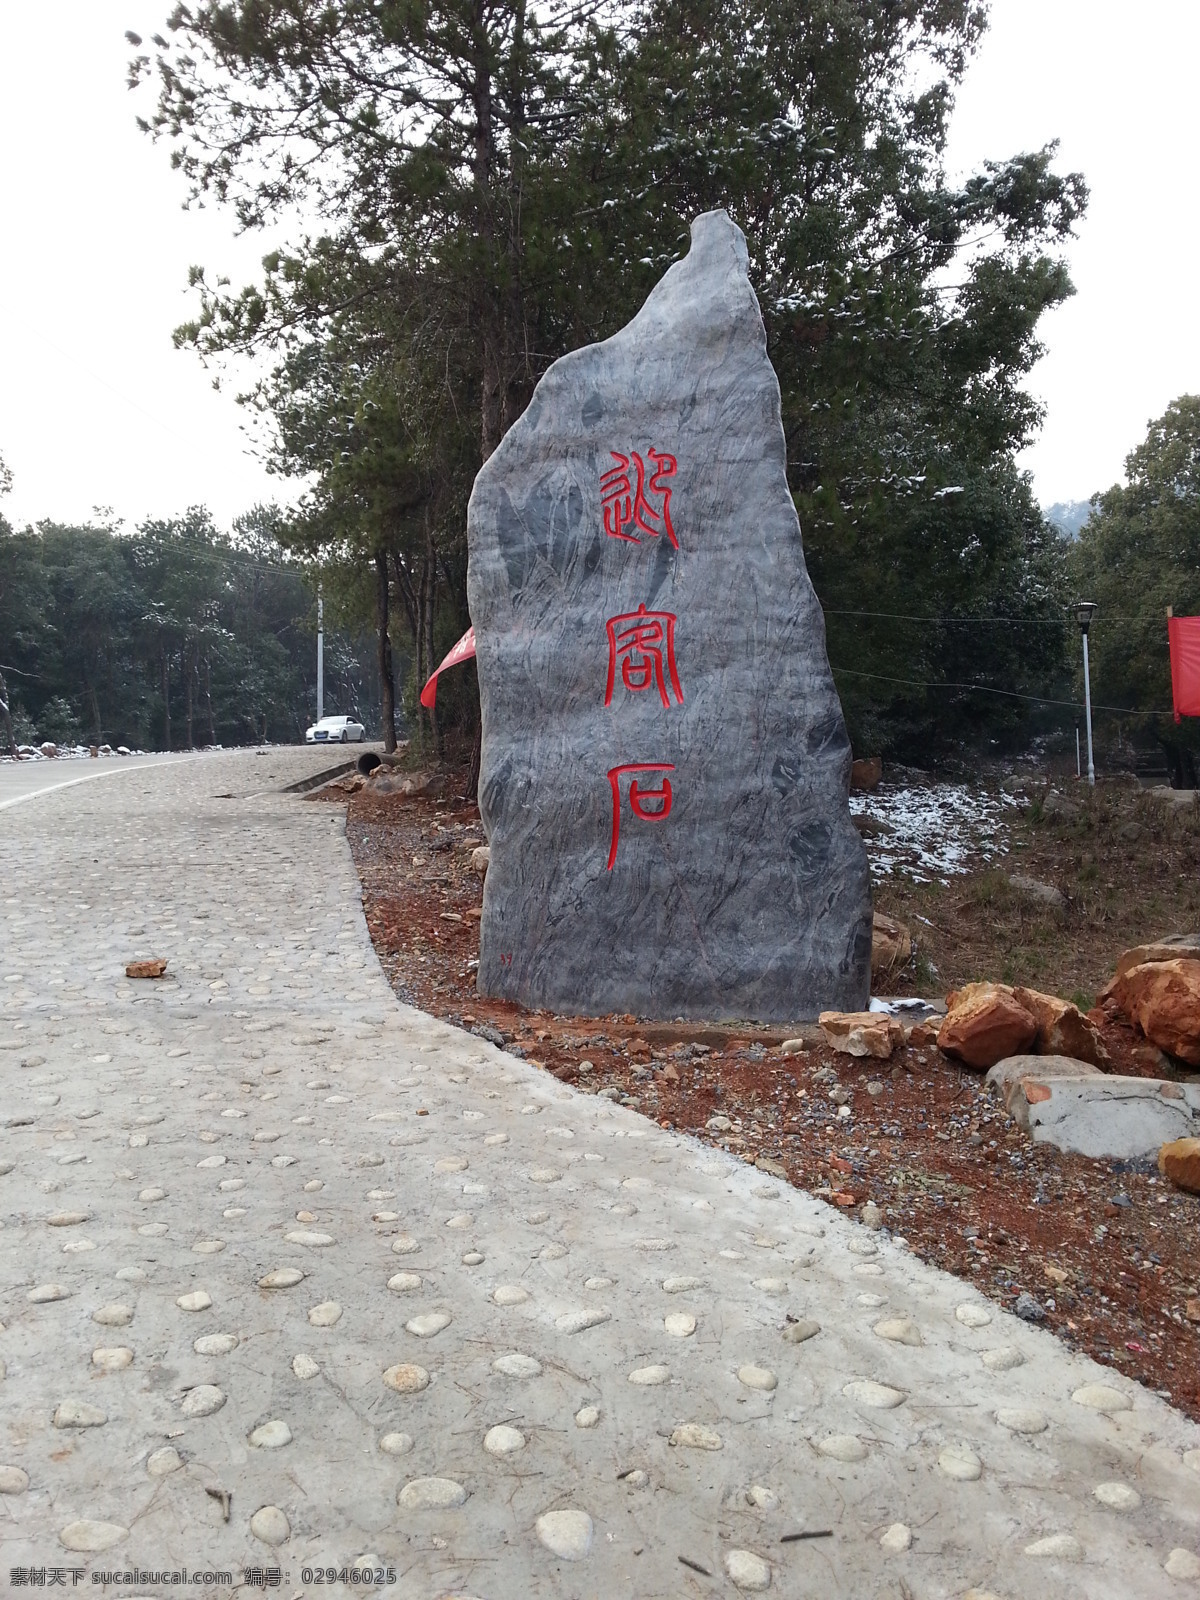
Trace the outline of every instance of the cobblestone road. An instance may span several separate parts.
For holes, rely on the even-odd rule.
[[[273,1568],[286,1595],[363,1592],[345,1568],[384,1575],[378,1592],[402,1599],[707,1596],[768,1589],[783,1596],[1130,1600],[1199,1592],[1200,1432],[1162,1403],[807,1197],[394,1002],[370,947],[340,813],[280,791],[321,763],[320,753],[268,751],[145,768],[41,795],[0,813],[4,889],[0,920],[0,1358],[0,1580],[15,1591],[31,1571],[114,1575],[108,1594],[167,1594],[137,1570],[217,1573],[210,1595],[245,1594]],[[125,980],[127,959],[166,955],[171,976],[158,984]]]

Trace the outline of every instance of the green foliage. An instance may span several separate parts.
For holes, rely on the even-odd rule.
[[[265,257],[263,281],[234,293],[195,274],[200,313],[178,335],[206,356],[271,349],[278,364],[248,399],[274,420],[277,471],[314,474],[315,488],[283,538],[341,573],[386,558],[390,597],[409,622],[417,679],[434,666],[441,636],[466,626],[463,528],[469,485],[554,358],[621,327],[686,243],[695,213],[723,205],[744,228],[782,397],[789,466],[815,585],[828,613],[830,652],[856,744],[892,752],[979,736],[1015,739],[1029,728],[1029,701],[979,692],[977,685],[1023,694],[1061,693],[1065,669],[1062,556],[1013,461],[1041,419],[1023,384],[1039,353],[1038,320],[1072,291],[1059,254],[1087,202],[1081,177],[1055,173],[1052,147],[986,165],[957,188],[947,183],[942,162],[953,96],[986,22],[975,0],[621,0],[604,10],[553,0],[530,13],[524,1],[228,0],[177,7],[157,60],[159,107],[148,123],[200,195],[232,205],[246,227],[274,222],[300,199],[321,213],[323,234]],[[337,580],[364,625],[378,591]],[[984,618],[978,626],[924,622],[928,616]]]
[[[1177,615],[1200,615],[1200,397],[1184,395],[1171,404],[1164,415],[1150,424],[1145,441],[1126,458],[1127,482],[1093,498],[1091,515],[1069,555],[1070,576],[1076,595],[1099,603],[1089,636],[1093,696],[1099,704],[1133,709],[1134,715],[1124,721],[1131,732],[1156,741],[1167,750],[1179,780],[1195,783],[1200,745],[1200,720],[1173,724],[1166,609],[1171,605]]]
[[[856,746],[897,755],[981,736],[1014,740],[1028,731],[1030,702],[946,684],[1055,695],[1064,675],[1061,554],[1013,461],[1041,418],[1021,384],[1041,351],[1034,332],[1042,313],[1072,292],[1064,266],[1049,251],[1068,237],[1087,199],[1081,178],[1052,171],[1052,148],[991,164],[956,191],[944,182],[941,165],[953,88],[984,23],[978,5],[866,4],[851,7],[794,0],[767,9],[711,5],[702,13],[663,0],[637,59],[647,78],[621,122],[621,162],[636,171],[645,147],[655,199],[665,194],[658,258],[682,242],[682,218],[709,205],[725,204],[746,230],[771,356],[780,379],[789,462],[813,582],[826,610],[830,657]],[[910,86],[921,61],[940,77],[920,96]],[[969,624],[925,621],[946,617],[983,619]]]
[[[12,721],[15,740],[19,744],[31,744],[39,739],[38,729],[32,719],[18,707],[12,714]]]
[[[281,519],[273,508],[257,508],[236,524],[233,538],[222,535],[202,508],[173,521],[148,521],[130,536],[102,526],[70,527],[48,523],[17,533],[0,520],[0,642],[17,737],[162,748],[301,739],[315,707],[314,607],[308,572],[282,555],[276,538]],[[378,718],[371,677],[359,664],[355,640],[334,634],[327,644],[326,695],[328,707],[358,712],[370,728]]]
[[[79,719],[75,714],[69,701],[61,696],[55,696],[43,705],[39,714],[38,731],[41,739],[52,741],[57,744],[74,745],[80,739],[81,727]]]

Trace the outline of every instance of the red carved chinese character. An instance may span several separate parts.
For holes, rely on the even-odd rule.
[[[620,825],[620,781],[623,774],[656,772],[664,774],[660,788],[642,789],[636,778],[630,783],[628,796],[630,807],[635,816],[645,821],[656,822],[664,820],[670,813],[672,805],[672,786],[665,774],[675,770],[674,764],[656,763],[634,763],[617,766],[609,770],[608,774],[612,795],[613,811],[611,841],[607,869],[611,871],[615,862],[618,848]],[[660,802],[659,809],[647,809],[647,802]]]
[[[614,451],[610,452],[617,465],[602,475],[600,485],[604,527],[608,536],[636,543],[641,542],[637,534],[624,532],[625,527],[636,528],[654,537],[664,532],[675,549],[679,547],[670,516],[671,489],[664,480],[675,475],[677,464],[674,456],[651,449],[646,452],[647,461],[637,452],[626,455]],[[661,506],[652,502],[651,496],[661,496]]]
[[[604,705],[612,703],[618,657],[621,661],[621,677],[627,689],[637,692],[656,684],[663,707],[670,707],[667,677],[677,703],[683,705],[683,695],[676,668],[674,645],[675,613],[650,612],[643,603],[635,613],[620,614],[606,622],[609,644],[609,663]]]

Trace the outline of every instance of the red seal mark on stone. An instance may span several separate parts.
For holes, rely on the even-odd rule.
[[[619,846],[621,803],[621,780],[625,774],[660,773],[664,775],[659,788],[643,788],[636,777],[629,785],[628,800],[631,811],[639,819],[653,823],[662,821],[670,814],[673,796],[671,783],[665,774],[675,770],[674,765],[665,763],[632,763],[617,766],[609,770],[608,775],[612,796],[613,811],[610,849],[606,869],[612,871]]]
[[[608,620],[609,661],[604,705],[608,707],[612,702],[618,660],[621,665],[621,678],[626,688],[634,693],[656,685],[664,709],[671,706],[668,684],[678,706],[683,704],[683,694],[676,669],[674,637],[676,613],[649,611],[643,603],[635,613],[620,614]]]
[[[601,476],[600,487],[604,527],[608,536],[636,543],[642,542],[636,532],[625,532],[625,528],[636,529],[653,537],[665,534],[675,549],[679,547],[670,516],[671,487],[664,481],[676,474],[678,460],[673,456],[650,448],[644,457],[636,451],[627,455],[614,451],[610,452],[616,465]]]

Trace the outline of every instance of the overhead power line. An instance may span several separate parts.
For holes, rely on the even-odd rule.
[[[1055,617],[1021,617],[988,615],[982,616],[941,616],[823,608],[825,616],[835,616],[906,621],[950,625],[973,626],[992,624],[1011,624],[1061,627],[1074,619],[1069,616]],[[1106,623],[1129,623],[1144,620],[1134,617],[1108,614],[1102,619]]]
[[[934,682],[903,679],[834,666],[832,670],[837,674],[922,689],[951,689],[977,692],[1080,711],[1084,709],[1084,703],[1026,694],[975,683],[951,682]],[[1093,703],[1092,709],[1130,716],[1149,714],[1158,715],[1172,715],[1168,710],[1154,710],[1148,713],[1135,708],[1119,708]]]

